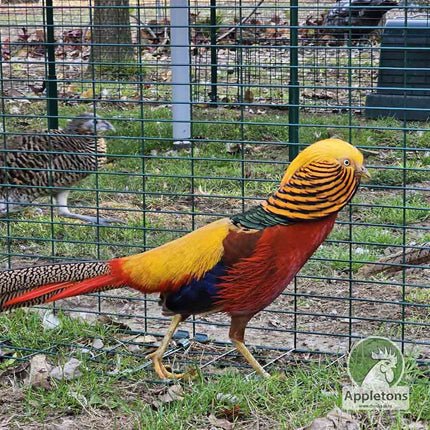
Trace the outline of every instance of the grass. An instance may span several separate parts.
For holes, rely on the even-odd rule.
[[[277,369],[272,370],[273,375],[268,381],[255,378],[245,379],[244,374],[224,369],[218,376],[199,371],[197,378],[176,388],[176,400],[167,402],[165,396],[168,386],[151,383],[152,375],[151,370],[142,370],[123,378],[121,371],[137,367],[142,361],[145,347],[136,354],[129,354],[126,342],[113,352],[108,352],[114,339],[124,339],[125,335],[113,327],[99,323],[92,325],[60,314],[61,325],[53,330],[44,330],[38,313],[26,313],[20,310],[8,315],[0,315],[1,333],[7,333],[8,340],[2,348],[7,354],[9,342],[15,345],[15,360],[6,360],[9,372],[21,364],[18,359],[36,351],[45,351],[49,364],[56,365],[63,363],[73,356],[81,360],[81,376],[73,380],[52,380],[49,389],[25,385],[19,375],[12,380],[1,376],[5,369],[0,360],[0,392],[6,393],[13,385],[15,396],[18,390],[21,394],[20,399],[4,396],[0,408],[0,417],[3,408],[7,407],[15,425],[58,422],[64,417],[77,422],[84,422],[92,415],[99,416],[103,422],[103,412],[109,411],[111,422],[126,420],[128,426],[123,428],[158,429],[210,428],[210,420],[227,418],[239,428],[249,428],[259,422],[262,428],[283,428],[290,429],[307,425],[315,418],[324,416],[336,406],[341,407],[341,388],[350,383],[346,372],[344,359],[338,360],[324,358],[314,359],[309,362],[295,361],[294,356]],[[407,412],[356,413],[353,418],[365,428],[378,428],[378,424],[384,423],[394,429],[403,429],[407,422],[430,420],[430,394],[428,385],[429,369],[418,367],[412,356],[407,362],[407,369],[403,383],[411,386],[411,409]],[[94,338],[102,338],[105,343],[101,351],[91,347]]]

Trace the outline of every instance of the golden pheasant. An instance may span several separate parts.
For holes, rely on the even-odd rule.
[[[364,165],[362,154],[350,144],[335,138],[315,143],[303,150],[289,166],[277,191],[261,204],[241,214],[218,220],[167,244],[146,252],[105,262],[87,262],[46,265],[0,272],[0,309],[5,310],[20,306],[45,303],[81,294],[128,286],[143,293],[159,293],[164,314],[173,316],[169,329],[157,350],[151,354],[155,369],[160,378],[181,377],[168,371],[162,362],[162,358],[178,325],[192,314],[223,312],[231,316],[230,339],[256,371],[264,377],[269,376],[244,345],[244,334],[247,323],[256,314],[275,300],[332,230],[338,213],[353,197],[362,177],[370,177]]]
[[[111,123],[89,113],[84,113],[81,117],[73,119],[63,130],[51,130],[50,135],[35,131],[30,134],[8,136],[5,147],[0,158],[0,217],[12,213],[21,211],[39,197],[53,195],[58,205],[57,209],[60,216],[79,219],[88,222],[104,224],[119,222],[115,219],[89,216],[69,212],[67,201],[70,192],[69,187],[98,169],[103,163],[103,158],[106,154],[106,141],[100,137],[96,139],[95,134],[105,131],[115,130]]]

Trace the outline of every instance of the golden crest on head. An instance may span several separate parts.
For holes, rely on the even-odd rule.
[[[327,139],[325,140],[319,141],[305,148],[291,163],[286,172],[282,181],[281,186],[286,184],[296,171],[312,162],[317,162],[326,161],[330,162],[337,161],[341,163],[348,159],[348,164],[360,172],[364,170],[366,177],[368,174],[363,165],[363,155],[359,150],[349,143],[339,139]]]

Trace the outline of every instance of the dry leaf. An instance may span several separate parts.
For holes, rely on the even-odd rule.
[[[296,430],[360,430],[360,424],[350,415],[346,413],[341,411],[338,407],[329,412],[326,417],[320,418],[316,418],[309,426],[303,427]]]
[[[140,351],[141,347],[142,346],[138,345],[132,343],[127,345],[127,350],[132,353],[138,353]]]
[[[158,397],[164,403],[169,403],[177,400],[182,401],[183,399],[183,390],[181,386],[179,385],[174,385],[170,387],[169,387],[166,393]]]
[[[51,370],[49,376],[58,380],[71,380],[79,377],[83,374],[79,369],[81,362],[75,358],[72,358],[62,366],[58,366]]]
[[[45,330],[51,330],[56,328],[60,326],[60,321],[56,315],[50,310],[44,314],[42,324]]]
[[[153,336],[149,335],[145,335],[145,336],[132,337],[126,340],[131,340],[129,341],[133,342],[127,345],[127,349],[131,352],[135,352],[139,351],[142,347],[141,343],[142,344],[148,344],[148,343],[152,344],[157,342],[157,339]]]
[[[170,403],[176,401],[181,401],[184,399],[183,394],[183,390],[181,386],[179,385],[173,385],[167,389],[167,392],[163,392],[165,393],[159,395],[156,400],[152,403],[152,406],[157,409],[159,407],[163,404]]]
[[[42,387],[46,389],[50,388],[49,378],[49,374],[52,367],[47,363],[45,354],[39,354],[32,357],[30,361],[30,373],[26,384],[36,387]]]
[[[93,348],[97,349],[101,349],[105,346],[104,345],[103,341],[99,338],[95,338],[93,341],[92,346]]]
[[[103,315],[99,316],[97,320],[101,324],[114,326],[120,328],[118,329],[129,330],[133,328],[121,321],[117,321],[113,319],[108,315]]]
[[[230,408],[221,409],[216,412],[216,416],[219,418],[225,418],[230,421],[233,421],[244,414],[240,411],[240,405],[237,404]]]
[[[0,379],[6,376],[11,375],[15,376],[21,373],[27,369],[29,364],[30,363],[24,362],[20,362],[19,364],[14,367],[9,367],[0,373]]]
[[[236,154],[242,151],[242,147],[240,143],[227,143],[226,146],[226,152],[230,154]]]
[[[216,428],[219,429],[229,430],[233,428],[233,424],[227,420],[225,419],[221,419],[217,418],[212,414],[210,414],[208,418],[209,423]]]
[[[145,336],[140,336],[135,339],[136,342],[143,343],[156,343],[157,341],[156,337],[151,335],[143,335]]]

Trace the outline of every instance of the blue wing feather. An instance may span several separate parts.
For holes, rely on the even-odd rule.
[[[194,280],[182,287],[174,293],[169,294],[165,297],[164,306],[168,310],[176,314],[181,314],[186,315],[197,314],[207,312],[211,310],[216,306],[217,287],[220,281],[220,278],[225,275],[225,267],[223,263],[217,263],[201,280]]]

